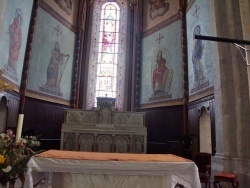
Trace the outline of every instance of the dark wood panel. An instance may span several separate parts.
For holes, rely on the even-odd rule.
[[[183,107],[181,106],[173,106],[171,107],[155,108],[144,110],[142,111],[147,113],[146,114],[145,123],[146,124],[148,135],[147,153],[173,153],[178,150],[175,145],[177,143],[173,141],[175,141],[179,142],[183,137],[183,112],[182,114]]]
[[[17,125],[18,117],[19,104],[20,100],[20,95],[17,93],[13,91],[7,91],[2,93],[4,98],[5,96],[6,98],[7,104],[6,102],[7,110],[7,117],[6,126],[7,130],[9,128],[15,131]]]
[[[67,109],[70,107],[57,104],[51,103],[48,102],[26,97],[24,112],[23,134],[31,134],[40,135],[40,137],[42,144],[41,148],[44,149],[59,149],[60,145],[61,127],[64,120],[65,109]]]
[[[198,112],[198,110],[196,106],[193,107],[188,109],[188,135],[192,136],[196,135],[195,136],[199,135],[199,129],[197,129],[197,125],[198,121],[197,123],[199,117]]]

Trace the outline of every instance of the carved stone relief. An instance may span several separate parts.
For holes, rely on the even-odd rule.
[[[98,147],[97,151],[100,152],[110,152],[112,141],[111,136],[104,135],[100,135],[97,139],[97,147]]]
[[[143,137],[140,137],[138,136],[134,138],[133,141],[133,145],[132,149],[133,153],[143,153]]]
[[[74,150],[75,140],[75,134],[70,133],[66,133],[68,134],[65,134],[64,140],[65,146],[65,150],[68,150],[73,151]]]
[[[80,114],[76,113],[68,113],[67,116],[67,122],[72,123],[80,123],[81,121],[80,122],[81,117],[80,119]]]
[[[84,151],[112,152],[128,153],[146,153],[147,134],[147,130],[144,119],[145,117],[145,113],[137,112],[119,112],[114,109],[114,100],[105,101],[106,98],[101,98],[98,104],[98,108],[91,110],[83,110],[69,109],[66,114],[65,121],[62,125],[61,134],[61,149],[74,150],[74,149]],[[75,146],[75,142],[77,143]]]
[[[117,154],[118,153],[128,153],[129,140],[128,136],[117,136],[115,142],[115,146]]]
[[[79,143],[80,147],[79,150],[82,151],[89,151],[89,152],[93,151],[94,136],[89,134],[81,134],[79,138]]]
[[[82,123],[85,124],[94,124],[95,125],[97,121],[96,118],[96,114],[94,113],[95,114],[86,112],[84,113],[82,113]]]

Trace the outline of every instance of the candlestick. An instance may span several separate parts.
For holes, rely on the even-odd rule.
[[[16,140],[20,139],[21,138],[22,128],[23,124],[24,114],[19,114],[18,122],[16,134]]]

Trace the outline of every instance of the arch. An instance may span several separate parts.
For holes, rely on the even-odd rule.
[[[75,134],[71,133],[66,133],[64,139],[64,146],[65,150],[74,151],[75,149]]]
[[[211,125],[211,120],[209,112],[209,108],[207,108],[203,106],[201,109],[201,115],[199,119],[199,148],[200,152],[204,152],[212,154],[212,142]]]
[[[89,152],[93,151],[94,136],[90,134],[81,134],[79,138],[79,142],[78,144],[80,145],[80,149],[78,150],[83,151],[89,151]]]
[[[133,153],[143,153],[143,148],[144,146],[143,141],[143,137],[141,136],[137,136],[133,138],[133,150],[132,148]]]
[[[98,135],[97,142],[97,147],[98,147],[97,151],[100,152],[110,152],[111,147],[112,143],[112,141],[111,136],[104,135],[100,135],[99,137]]]
[[[117,136],[115,140],[116,152],[119,153],[127,153],[128,151],[129,140],[128,136]]]
[[[127,28],[128,6],[128,2],[121,0],[113,1],[101,0],[94,2],[93,15],[90,50],[89,60],[88,79],[86,101],[86,109],[92,109],[96,104],[96,87],[100,88],[99,87],[103,85],[102,83],[106,83],[107,88],[111,89],[115,89],[115,93],[109,92],[111,93],[106,96],[116,98],[116,108],[119,110],[123,110],[124,102],[124,93],[125,79],[126,57],[126,38],[127,34],[126,30]],[[114,79],[112,80],[107,71],[103,76],[103,80],[97,77],[97,70],[101,74],[105,72],[100,72],[100,66],[98,66],[98,62],[100,62],[100,58],[102,54],[100,52],[101,45],[98,44],[106,42],[102,40],[100,41],[101,30],[100,29],[102,25],[102,9],[107,3],[114,5],[119,11],[119,23],[117,22],[119,26],[119,33],[117,32],[118,37],[116,39],[115,43],[112,42],[112,44],[119,44],[115,51],[115,56],[117,60],[116,61],[117,65],[114,72],[116,72]],[[104,97],[107,93],[102,91],[97,95]],[[109,83],[113,83],[112,87],[109,87]],[[107,53],[105,54],[108,56],[111,54]],[[111,94],[115,94],[115,96],[111,96]]]

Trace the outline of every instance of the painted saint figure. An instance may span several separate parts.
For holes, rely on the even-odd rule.
[[[59,86],[64,70],[67,63],[69,59],[70,55],[68,54],[64,54],[60,52],[59,43],[57,42],[55,42],[55,46],[53,50],[52,51],[51,57],[47,70],[47,80],[46,84],[47,86],[59,88]]]
[[[19,53],[22,41],[22,35],[21,26],[23,21],[22,18],[22,13],[20,9],[16,9],[15,16],[12,23],[9,27],[9,29],[8,33],[10,37],[9,54],[8,63],[8,67],[10,67],[16,74],[17,62],[19,57]]]
[[[152,20],[159,16],[163,16],[169,9],[169,2],[166,1],[168,0],[149,0],[150,9],[149,10],[149,16]]]
[[[64,11],[69,15],[71,15],[72,11],[72,0],[54,0],[63,11]]]
[[[103,51],[101,59],[102,63],[110,63],[110,64],[114,63],[114,57],[113,53],[115,53],[115,40],[116,40],[118,36],[116,32],[116,17],[110,13],[106,18],[105,18],[103,26],[102,46],[102,51]],[[116,9],[116,7],[115,6],[111,7],[113,6],[109,7],[112,8]]]
[[[157,57],[156,63],[156,67],[154,68],[153,73],[152,83],[154,94],[162,92],[169,92],[171,84],[173,74],[173,70],[169,70],[166,66],[166,62],[165,58],[162,57],[162,51],[159,51]]]
[[[200,40],[194,39],[194,43],[193,47],[192,58],[193,67],[194,75],[195,87],[197,84],[198,86],[200,82],[205,79],[203,72],[202,60],[204,45],[202,41],[203,40]],[[193,35],[194,38],[195,36],[196,35],[200,35],[201,33],[201,29],[199,25],[197,25],[194,30]]]

